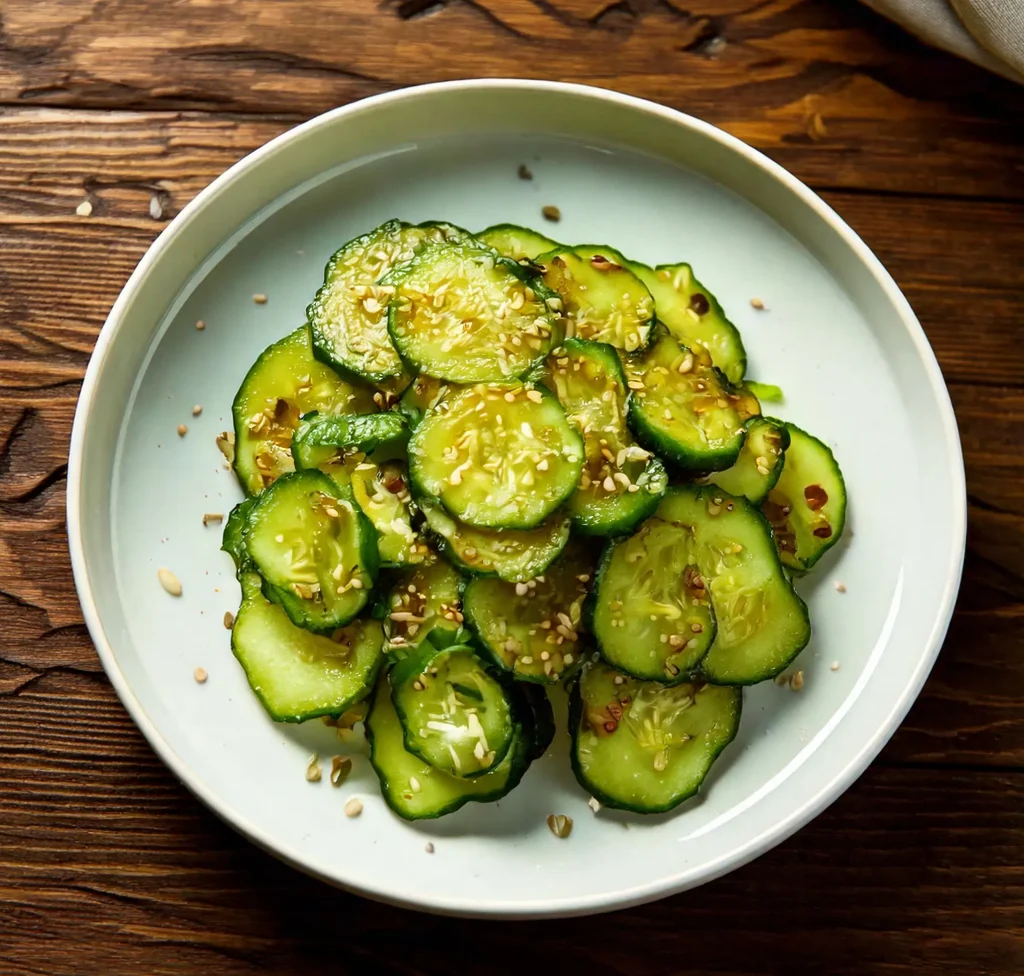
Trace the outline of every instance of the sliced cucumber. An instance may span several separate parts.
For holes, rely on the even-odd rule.
[[[377,543],[381,566],[393,567],[422,563],[430,551],[413,527],[414,512],[404,463],[391,459],[404,456],[409,433],[405,419],[395,412],[340,417],[312,416],[302,419],[291,446],[298,470],[316,467],[328,474],[342,487],[350,490],[356,502],[377,531]]]
[[[413,260],[387,277],[387,287],[395,289],[388,317],[389,332],[395,347],[413,371],[458,383],[499,382],[519,378],[543,359],[555,341],[556,323],[545,300],[552,297],[537,278],[531,276],[528,269],[480,244],[464,242],[425,246]]]
[[[654,298],[659,319],[680,343],[691,348],[698,344],[708,350],[715,366],[722,370],[730,383],[738,384],[742,381],[746,366],[746,354],[739,331],[727,317],[716,299],[693,275],[690,265],[684,263],[661,265],[654,269],[635,263],[630,263],[630,267],[644,282]]]
[[[294,623],[318,633],[331,632],[348,623],[365,606],[377,574],[378,556],[374,529],[352,499],[345,498],[336,483],[320,471],[310,470],[286,474],[264,491],[250,512],[245,538],[248,554],[270,590],[268,594],[281,604]]]
[[[747,421],[745,439],[735,462],[732,466],[711,476],[708,480],[730,494],[745,497],[754,504],[761,504],[778,481],[784,466],[786,454],[790,441],[790,434],[784,423],[767,417],[754,417]]]
[[[708,591],[717,623],[715,641],[701,664],[701,671],[711,683],[745,685],[772,678],[786,668],[808,641],[811,633],[807,609],[784,573],[769,527],[761,512],[745,499],[731,496],[714,487],[670,487],[655,516],[666,522],[687,528],[693,533],[693,551],[700,570],[700,579],[692,582],[699,590],[701,582]]]
[[[492,578],[471,579],[466,585],[463,596],[463,610],[467,624],[491,659],[519,679],[544,683],[555,683],[581,661],[585,641],[582,610],[592,572],[592,561],[582,547],[573,545],[539,577],[515,584]]]
[[[624,364],[631,391],[628,409],[629,423],[641,444],[674,462],[681,470],[692,472],[719,471],[734,464],[743,442],[746,400],[744,395],[731,391],[721,373],[712,367],[702,363],[701,358],[669,336],[662,336],[641,356],[627,359]]]
[[[403,456],[409,436],[409,430],[404,418],[396,412],[335,416],[314,414],[303,417],[296,429],[291,447],[296,469],[313,468],[336,459],[339,448],[374,456],[375,462]]]
[[[628,677],[601,663],[587,665],[573,687],[570,704],[571,761],[578,783],[605,806],[641,813],[665,813],[696,794],[715,760],[737,734],[742,706],[742,692],[738,689],[691,683],[669,686]]]
[[[538,264],[544,266],[544,282],[562,298],[566,338],[575,337],[603,342],[627,352],[643,349],[648,343],[655,321],[655,303],[647,287],[626,265],[628,261],[617,251],[609,247],[584,245],[571,247],[562,247],[539,256]]]
[[[439,408],[445,402],[449,394],[458,388],[438,379],[420,374],[416,377],[405,390],[397,405],[398,410],[405,419],[410,428],[415,428],[428,410]]]
[[[436,629],[457,633],[463,621],[460,607],[462,583],[460,575],[444,560],[435,557],[400,574],[388,597],[387,612],[384,622],[388,653],[394,658],[403,658],[417,649],[425,638]]]
[[[348,384],[329,368],[313,358],[308,325],[302,327],[264,350],[249,371],[236,394],[232,408],[235,437],[234,469],[245,494],[257,494],[281,475],[294,469],[290,443],[302,415],[314,411],[324,414],[367,413],[374,411],[373,391]]]
[[[568,502],[575,526],[582,534],[599,536],[625,533],[653,512],[668,483],[667,473],[659,459],[635,443],[626,422],[627,386],[617,354],[613,346],[587,340],[569,339],[550,356],[546,365],[545,384],[555,392],[569,419],[584,437],[585,463],[578,487]]]
[[[390,270],[411,261],[419,248],[429,242],[465,238],[465,232],[445,224],[430,224],[414,227],[392,219],[369,233],[352,240],[335,253],[326,266],[323,285],[307,309],[316,356],[344,374],[376,384],[393,384],[404,372],[403,364],[391,343],[387,328],[388,307],[394,293],[393,286],[380,281]]]
[[[294,625],[282,607],[267,600],[260,591],[260,577],[254,573],[246,573],[243,584],[243,599],[232,629],[231,641],[233,653],[243,667],[250,686],[272,718],[277,721],[300,722],[320,716],[339,716],[370,692],[383,658],[383,629],[379,621],[359,620],[337,630],[330,637],[317,635]]]
[[[410,474],[415,495],[437,497],[451,514],[473,527],[527,529],[538,526],[574,492],[583,465],[584,445],[578,432],[570,425],[557,399],[542,387],[505,387],[480,385],[460,390],[447,401],[447,410],[431,410],[417,426],[409,443]]]
[[[246,547],[245,534],[250,512],[256,501],[255,497],[248,497],[233,508],[224,524],[221,549],[230,555],[235,565],[237,578],[241,579],[245,574],[253,571],[251,562]]]
[[[453,776],[473,778],[491,771],[501,763],[513,741],[517,728],[512,707],[505,690],[485,669],[470,646],[458,645],[439,649],[428,641],[417,652],[393,667],[390,679],[392,700],[403,728],[406,749],[439,770]]]
[[[470,779],[451,776],[438,770],[406,750],[403,729],[392,701],[388,679],[382,676],[377,683],[369,713],[365,721],[370,748],[370,761],[378,776],[385,801],[396,814],[406,820],[433,819],[455,811],[468,802],[492,802],[504,796],[519,783],[529,764],[528,754],[532,744],[522,731],[518,731],[515,740],[500,765],[492,772]]]
[[[693,553],[693,538],[689,528],[668,523],[655,516],[644,522],[631,537],[607,545],[598,568],[590,623],[602,657],[611,665],[635,677],[670,684],[682,683],[712,647],[716,629],[715,617]]]
[[[783,563],[796,572],[806,572],[838,541],[844,531],[846,516],[846,491],[843,476],[832,452],[824,443],[791,423],[784,425],[791,438],[781,475],[769,494],[763,510],[771,523]]]
[[[513,582],[529,580],[544,572],[564,548],[570,537],[571,517],[564,511],[556,512],[538,527],[527,530],[477,529],[466,525],[448,515],[438,503],[422,498],[419,503],[429,529],[443,554],[459,569],[472,576],[496,577]]]
[[[542,254],[560,247],[558,243],[531,229],[510,224],[494,225],[475,235],[478,240],[491,247],[504,256],[517,261],[533,261]]]

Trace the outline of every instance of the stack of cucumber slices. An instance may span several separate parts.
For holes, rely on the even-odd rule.
[[[648,267],[604,246],[563,246],[528,229],[501,224],[474,235],[445,222],[413,225],[393,220],[346,244],[332,257],[303,326],[262,352],[234,398],[235,470],[246,496],[226,522],[223,545],[235,562],[243,596],[231,642],[253,690],[275,721],[364,716],[372,762],[388,805],[406,820],[439,817],[471,801],[494,801],[513,789],[555,736],[549,688],[568,689],[572,769],[583,788],[604,805],[646,813],[668,811],[693,794],[739,727],[743,686],[779,676],[810,639],[808,610],[790,581],[809,570],[843,533],[846,501],[842,475],[828,446],[792,424],[762,416],[757,384],[744,383],[745,353],[739,333],[687,264]]]

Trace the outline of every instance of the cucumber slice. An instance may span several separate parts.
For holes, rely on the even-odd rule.
[[[378,560],[375,532],[354,501],[344,497],[336,483],[320,471],[308,470],[285,475],[263,492],[250,512],[245,538],[248,553],[276,602],[281,603],[293,623],[319,633],[331,632],[349,622],[366,604],[377,574]]]
[[[370,692],[383,659],[383,629],[379,621],[361,619],[335,631],[330,637],[316,635],[294,625],[282,607],[267,600],[260,591],[260,577],[254,573],[247,573],[243,585],[244,597],[233,626],[231,640],[233,653],[243,667],[250,686],[272,718],[284,722],[301,722],[320,716],[339,716]]]
[[[413,371],[458,383],[497,382],[520,378],[547,354],[554,342],[556,323],[545,300],[553,297],[529,270],[475,242],[428,245],[410,262],[387,277],[387,287],[395,289],[387,324],[393,345]]]
[[[669,686],[628,677],[601,663],[587,665],[573,688],[570,701],[571,762],[578,783],[605,806],[641,813],[667,812],[697,793],[714,761],[737,734],[742,706],[742,692],[738,689],[691,683]]]
[[[660,265],[653,268],[631,261],[628,266],[647,286],[656,303],[658,318],[681,344],[690,348],[699,345],[708,350],[715,366],[722,370],[731,384],[738,384],[742,381],[746,366],[746,354],[739,331],[727,317],[717,300],[693,275],[690,265],[684,263]]]
[[[391,458],[404,457],[409,432],[404,418],[397,413],[387,412],[377,414],[336,417],[308,416],[299,424],[292,446],[296,469],[302,470],[317,467],[330,476],[344,489],[348,489],[376,530],[378,550],[381,566],[392,567],[422,563],[430,552],[413,527],[414,512],[404,464]]]
[[[377,384],[392,382],[404,374],[403,364],[389,338],[387,327],[388,307],[394,292],[393,286],[380,281],[391,269],[409,262],[426,242],[466,236],[464,231],[440,223],[413,227],[392,219],[346,244],[334,254],[326,266],[323,285],[307,309],[316,356],[343,374]]]
[[[222,537],[222,550],[230,555],[235,565],[236,577],[241,580],[245,574],[253,571],[251,562],[246,548],[245,533],[250,512],[256,501],[255,497],[248,497],[234,507],[225,522]]]
[[[471,579],[466,585],[463,596],[463,610],[467,624],[493,662],[519,679],[543,683],[555,683],[583,659],[584,645],[582,611],[592,573],[592,561],[580,546],[572,546],[539,577],[515,584],[492,578]]]
[[[607,343],[628,353],[642,349],[648,344],[655,321],[655,302],[645,284],[626,266],[628,262],[618,251],[607,247],[585,245],[559,248],[538,257],[538,263],[543,266],[545,283],[562,297],[566,338],[577,337]]]
[[[557,512],[535,529],[523,530],[480,529],[467,526],[448,515],[438,503],[421,498],[419,506],[424,515],[426,523],[441,551],[452,564],[471,576],[495,577],[513,582],[529,580],[544,572],[566,546],[570,536],[571,518],[565,511]]]
[[[293,470],[294,465],[290,448],[294,432],[303,414],[316,411],[323,414],[366,413],[374,411],[373,391],[348,384],[329,368],[313,358],[308,325],[302,327],[264,350],[250,369],[236,394],[232,408],[235,438],[234,472],[247,495],[257,494],[281,475]]]
[[[379,461],[404,456],[409,436],[409,430],[404,417],[392,412],[339,416],[311,414],[303,417],[296,429],[291,448],[296,469],[315,468],[324,463],[336,460],[340,449],[347,449],[367,455],[374,455],[374,460]]]
[[[771,523],[783,563],[796,572],[806,572],[838,541],[844,531],[846,516],[846,491],[843,476],[832,452],[824,443],[791,423],[784,425],[790,436],[790,442],[785,454],[785,465],[777,482],[768,495],[763,510]]]
[[[680,684],[694,670],[710,649],[716,633],[715,617],[692,550],[692,536],[689,529],[653,517],[644,522],[630,538],[608,544],[599,563],[590,623],[602,656],[611,665],[635,677],[670,684]]]
[[[598,536],[627,533],[638,522],[652,514],[667,486],[668,476],[660,460],[635,443],[626,423],[627,386],[618,357],[612,346],[587,340],[569,339],[550,356],[546,365],[545,384],[556,393],[570,421],[584,435],[585,463],[579,484],[569,502],[575,528],[582,534]]]
[[[582,469],[584,450],[583,440],[568,421],[556,398],[543,387],[505,387],[480,385],[456,392],[447,403],[447,410],[430,411],[416,428],[409,443],[410,475],[415,495],[437,497],[450,513],[468,525],[480,528],[530,529],[539,525],[573,493]]]
[[[790,433],[783,422],[764,417],[754,417],[747,421],[745,439],[736,461],[732,466],[713,475],[707,480],[732,495],[743,496],[755,504],[761,504],[778,481],[784,466],[786,454],[790,441]]]
[[[418,652],[396,665],[391,672],[391,698],[404,731],[405,748],[439,770],[452,776],[473,778],[491,771],[501,763],[513,741],[516,730],[512,707],[503,687],[488,674],[470,647],[461,645],[439,649],[428,641]]]
[[[429,409],[441,408],[451,391],[458,389],[441,380],[420,374],[414,379],[403,393],[398,403],[398,410],[405,419],[410,429],[415,428]]]
[[[797,595],[781,565],[768,523],[756,507],[715,487],[670,487],[655,517],[693,531],[693,551],[700,570],[700,580],[708,590],[717,623],[716,639],[700,666],[703,674],[713,684],[749,685],[773,677],[784,670],[809,641],[811,632],[806,605]]]
[[[630,388],[628,415],[629,423],[641,444],[674,462],[682,470],[692,472],[718,471],[734,465],[743,442],[746,400],[745,395],[731,391],[721,373],[701,361],[701,357],[668,336],[661,336],[642,356],[628,358],[624,364]]]
[[[528,754],[531,744],[520,730],[501,764],[492,772],[469,779],[447,775],[406,750],[403,729],[392,701],[388,679],[383,676],[378,680],[365,724],[370,750],[370,762],[378,776],[385,801],[396,814],[406,820],[433,819],[455,811],[468,802],[492,802],[504,796],[519,783],[529,764]]]
[[[423,564],[402,572],[388,596],[387,613],[384,622],[387,652],[394,658],[401,659],[414,652],[435,629],[456,633],[464,620],[460,608],[462,584],[461,576],[445,560],[434,557]]]
[[[476,239],[491,247],[504,256],[517,261],[533,261],[542,254],[560,247],[558,243],[531,229],[510,224],[494,225],[475,235]]]

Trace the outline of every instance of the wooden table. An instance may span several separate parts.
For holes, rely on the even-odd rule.
[[[851,0],[7,0],[0,8],[0,657],[0,970],[3,974],[166,973],[518,973],[553,964],[566,974],[915,973],[975,974],[1024,972],[1024,559],[1024,348],[1024,91],[916,43]],[[957,410],[967,464],[971,520],[964,586],[945,648],[921,699],[880,759],[826,814],[758,862],[700,890],[603,919],[507,924],[441,920],[371,904],[307,879],[258,851],[213,817],[161,765],[117,701],[83,627],[66,552],[64,486],[70,421],[94,339],[114,298],[152,239],[198,190],[238,158],[304,118],[359,97],[425,81],[478,75],[544,77],[592,83],[655,99],[708,119],[768,153],[821,193],[875,249],[916,308],[941,362]]]

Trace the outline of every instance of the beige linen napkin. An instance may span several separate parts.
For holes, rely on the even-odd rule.
[[[927,43],[947,50],[1019,83],[1024,83],[1024,0],[863,0],[867,5],[914,33]]]

